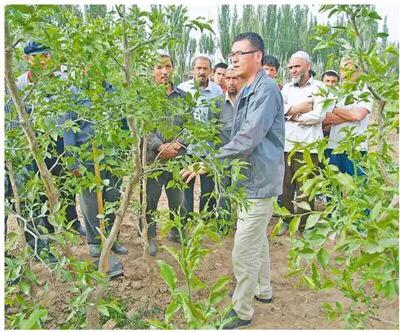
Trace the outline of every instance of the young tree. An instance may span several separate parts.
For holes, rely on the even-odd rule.
[[[28,140],[31,151],[40,167],[40,178],[45,181],[51,211],[56,211],[64,206],[63,195],[65,191],[79,192],[84,189],[100,191],[109,186],[108,182],[87,170],[86,161],[97,164],[100,171],[108,171],[123,181],[120,202],[105,203],[103,215],[99,213],[98,218],[106,218],[106,214],[114,211],[116,218],[108,234],[100,230],[103,244],[97,270],[91,262],[84,262],[69,256],[51,272],[74,283],[78,297],[66,320],[65,327],[68,323],[91,328],[100,328],[99,310],[104,310],[104,295],[108,285],[106,277],[108,258],[131,200],[133,191],[148,176],[156,176],[160,170],[167,169],[175,174],[175,183],[170,184],[181,188],[185,187],[178,172],[192,162],[188,157],[164,164],[157,162],[146,165],[146,135],[155,130],[161,131],[163,135],[187,135],[188,143],[218,136],[214,122],[204,127],[192,121],[192,109],[197,103],[191,96],[177,104],[168,101],[162,88],[155,86],[149,72],[157,59],[157,49],[176,48],[193,28],[210,30],[210,26],[201,20],[189,20],[183,7],[177,13],[176,6],[157,8],[147,13],[134,6],[128,9],[116,5],[114,15],[96,16],[88,15],[85,20],[70,7],[10,6],[6,14],[7,23],[11,26],[7,39],[7,83],[22,123],[21,145],[26,146],[24,139]],[[29,38],[34,38],[53,50],[51,69],[66,66],[68,79],[59,84],[52,84],[45,80],[40,80],[23,100],[13,87],[16,67],[12,63],[20,54],[16,46]],[[68,150],[58,158],[63,167],[73,163],[77,158],[80,162],[79,170],[83,176],[76,178],[69,174],[59,178],[52,177],[42,160],[51,135],[68,130],[80,131],[79,125],[83,120],[93,125],[93,135],[90,142]],[[24,302],[22,313],[10,317],[12,327],[41,327],[48,313],[45,308],[39,307],[32,312],[31,302]],[[35,108],[34,116],[26,113],[23,104],[38,100],[50,92],[61,97],[51,107],[39,102]],[[177,113],[184,117],[186,125],[185,132],[174,133],[165,125],[165,119]],[[77,119],[60,124],[46,122],[46,115],[59,116],[72,109],[77,115]],[[54,242],[63,244],[71,238],[62,219],[55,218],[54,223],[59,229]],[[8,292],[7,302],[21,308],[21,295],[15,287]],[[221,187],[223,176],[223,165],[214,164],[211,158],[210,166],[218,177],[217,186]],[[19,285],[21,291],[27,291],[27,280],[24,274]],[[86,308],[86,324],[74,322],[77,316],[85,317],[84,305]],[[14,166],[19,160],[7,150],[7,155]],[[16,270],[9,260],[7,275],[12,275]],[[204,255],[204,250],[199,248],[200,242],[195,241],[193,249]],[[210,215],[206,213],[196,219],[210,220]],[[146,234],[144,230],[144,260],[146,260]],[[112,91],[104,92],[105,84],[112,86]],[[122,128],[124,120],[129,124],[129,131]],[[80,104],[81,101],[90,101],[90,107]],[[218,203],[216,209],[210,213],[217,215],[220,208]],[[221,295],[221,284],[218,284],[217,295]],[[54,25],[55,19],[65,24]],[[181,26],[177,32],[174,22]],[[33,280],[31,270],[27,274]],[[189,226],[183,231],[190,232]],[[30,192],[34,197],[38,192]],[[194,276],[189,276],[190,284]],[[219,217],[214,223],[221,222]]]
[[[356,167],[361,167],[366,176],[352,176],[339,172],[338,168],[328,163],[323,152],[327,145],[326,140],[307,146],[297,146],[305,155],[304,166],[295,174],[303,183],[301,190],[311,198],[318,194],[325,194],[329,199],[323,211],[311,211],[310,206],[301,206],[309,211],[305,232],[301,238],[293,237],[292,242],[293,246],[289,254],[290,275],[295,276],[309,287],[318,290],[337,288],[350,302],[349,306],[337,301],[333,307],[329,302],[322,305],[329,319],[341,318],[352,328],[361,328],[367,319],[374,316],[376,310],[384,300],[392,300],[399,294],[398,283],[398,207],[399,203],[398,188],[398,165],[394,156],[393,137],[397,137],[398,117],[398,47],[392,44],[382,48],[381,42],[388,34],[375,31],[376,23],[381,18],[371,6],[323,5],[320,12],[327,12],[330,16],[343,14],[346,18],[343,27],[320,29],[316,48],[323,49],[338,47],[342,56],[350,57],[363,70],[356,82],[344,82],[337,92],[340,98],[346,98],[346,103],[350,104],[357,100],[373,97],[375,104],[374,116],[377,120],[370,124],[367,134],[357,136],[350,130],[346,130],[346,136],[332,153],[347,153]],[[313,165],[308,157],[312,148],[317,150],[323,168]],[[299,216],[292,218],[289,228],[292,236],[297,229],[299,224]],[[359,150],[359,144],[368,139],[369,151],[364,155]],[[320,93],[326,97],[325,107],[336,101],[325,92]],[[331,29],[342,31],[344,26],[345,38],[337,38],[337,32],[331,33]],[[368,37],[361,31],[370,25]],[[288,215],[287,211],[276,206],[282,213]],[[333,244],[329,241],[332,236],[337,238]],[[355,91],[365,91],[361,95]],[[276,230],[280,228],[278,223]]]

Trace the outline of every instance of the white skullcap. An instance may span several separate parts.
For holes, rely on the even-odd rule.
[[[197,55],[193,58],[192,65],[194,65],[195,61],[199,58],[207,58],[205,59],[209,60],[210,64],[211,67],[212,65],[212,61],[209,55],[208,55],[204,53],[201,53]]]
[[[309,63],[311,64],[311,59],[308,53],[303,51],[298,51],[293,54],[292,54],[291,58],[301,58],[305,60]]]
[[[167,57],[171,58],[171,57],[168,51],[160,49],[158,49],[157,52],[158,55],[162,57]]]
[[[337,75],[339,77],[340,77],[339,73],[335,70],[331,69],[327,69],[329,70],[325,70],[324,74],[323,72],[324,75],[328,73],[333,73]]]
[[[234,70],[234,66],[232,64],[228,66],[226,70]]]

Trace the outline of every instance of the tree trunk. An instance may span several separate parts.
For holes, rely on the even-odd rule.
[[[116,213],[116,217],[108,237],[104,242],[99,261],[98,272],[107,273],[106,269],[112,246],[115,242],[128,207],[134,186],[139,182],[142,175],[142,171],[140,153],[140,140],[137,133],[136,125],[133,119],[128,119],[128,123],[132,136],[136,141],[136,145],[133,145],[131,149],[134,161],[134,170],[128,178],[128,180],[122,196],[120,205]],[[105,288],[98,283],[95,288],[88,297],[87,312],[87,319],[88,329],[100,329],[100,318],[97,306],[101,298],[104,296]],[[131,84],[130,77],[130,53],[128,49],[128,35],[127,37],[125,22],[123,22],[125,30],[123,39],[124,55],[124,71],[126,84],[126,88],[129,89]],[[123,11],[121,12],[117,5],[117,9],[122,18],[125,11],[125,6],[122,6]]]

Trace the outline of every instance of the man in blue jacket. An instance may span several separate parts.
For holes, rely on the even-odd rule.
[[[34,124],[37,119],[37,112],[43,112],[43,108],[47,107],[51,108],[60,96],[56,94],[48,94],[39,102],[31,102],[29,97],[30,92],[41,79],[51,80],[54,84],[57,81],[65,81],[66,77],[62,72],[56,71],[46,75],[51,57],[51,50],[46,46],[30,40],[24,47],[24,59],[28,63],[30,68],[28,71],[17,77],[16,82],[17,89],[24,97],[24,104],[26,111],[30,114],[30,119]],[[39,231],[38,225],[44,227],[48,233],[54,233],[54,227],[49,221],[47,215],[42,215],[40,208],[47,202],[47,198],[44,194],[40,194],[39,199],[40,200],[39,209],[33,204],[22,198],[21,206],[24,214],[28,208],[33,209],[34,220],[29,220],[30,218],[25,216],[28,220],[26,227],[25,236],[28,245],[30,245],[35,252],[39,253],[42,249],[47,248],[49,241],[45,234]],[[50,143],[46,148],[44,159],[46,165],[54,177],[63,177],[65,174],[65,170],[58,157],[63,154],[63,138],[59,135],[49,135]],[[35,161],[29,155],[27,163],[24,167],[21,164],[15,165],[17,188],[19,195],[24,195],[26,184],[32,175],[38,173],[38,168]],[[72,228],[82,235],[86,235],[81,225],[77,215],[75,203],[75,195],[72,193],[67,193],[62,197],[68,204],[65,209],[66,215],[66,221],[72,224]],[[5,131],[8,133],[15,131],[22,135],[19,121],[11,99],[5,106]],[[45,115],[47,123],[56,127],[60,118],[51,114]],[[6,199],[12,200],[13,194],[9,185],[6,189]],[[51,262],[56,262],[55,256],[49,255]],[[8,144],[13,145],[13,139],[7,142],[7,150]],[[6,173],[6,183],[10,182]]]
[[[68,165],[70,172],[77,177],[82,177],[80,164],[89,172],[94,174],[94,160],[86,160],[82,161],[73,155],[72,151],[77,150],[92,150],[92,142],[94,142],[96,135],[95,123],[80,117],[78,110],[65,113],[63,117],[62,124],[68,121],[76,123],[79,128],[77,131],[72,129],[66,129],[63,135],[65,151],[67,155],[72,155],[74,160],[72,164]],[[101,251],[100,245],[101,241],[99,231],[100,221],[98,217],[100,213],[97,198],[97,194],[95,190],[90,188],[85,188],[80,194],[80,205],[84,219],[89,250],[89,255],[93,257],[100,257]],[[102,197],[105,203],[119,202],[120,194],[119,188],[121,184],[122,180],[106,169],[99,172],[102,180],[108,180],[106,185],[103,186],[102,193]],[[70,87],[71,91],[75,97],[76,108],[92,108],[92,103],[89,98],[85,96],[85,90],[74,87]],[[106,223],[106,232],[109,233],[115,220],[115,213],[111,212],[105,215]],[[112,247],[112,251],[117,254],[128,254],[128,248],[116,242]],[[115,92],[113,86],[106,82],[103,82],[103,87],[105,92],[110,93]],[[124,127],[124,121],[121,126]]]
[[[264,52],[264,42],[258,34],[251,32],[247,32],[239,35],[235,38],[229,56],[236,74],[243,79],[245,85],[238,97],[235,107],[235,118],[230,142],[220,148],[217,158],[224,160],[241,159],[246,161],[250,164],[246,171],[246,180],[242,181],[241,185],[246,188],[248,200],[251,204],[250,208],[239,212],[232,256],[233,271],[236,279],[236,287],[232,298],[233,304],[233,310],[227,316],[232,319],[223,329],[232,329],[250,324],[254,312],[252,305],[253,298],[260,302],[267,303],[272,301],[272,290],[270,282],[270,270],[269,249],[267,235],[267,227],[273,212],[273,198],[281,194],[284,172],[284,124],[283,101],[279,88],[275,81],[266,75],[262,67]],[[203,167],[199,171],[183,170],[181,175],[189,181],[197,174],[205,172]]]

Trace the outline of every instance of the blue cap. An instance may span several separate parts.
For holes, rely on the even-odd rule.
[[[24,53],[28,55],[42,54],[46,53],[50,53],[50,49],[48,48],[44,45],[39,44],[33,41],[31,41],[27,43],[24,49]]]

